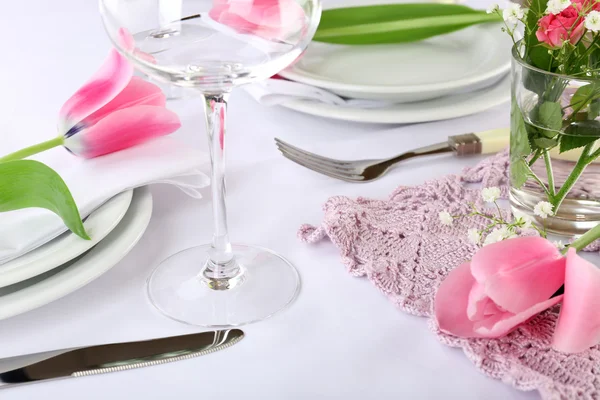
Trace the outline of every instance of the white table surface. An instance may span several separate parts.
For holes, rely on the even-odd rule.
[[[404,126],[362,125],[307,116],[278,107],[268,108],[258,105],[241,90],[232,96],[228,158],[229,217],[231,236],[235,241],[269,247],[288,257],[299,268],[303,290],[291,308],[269,320],[245,327],[247,338],[230,349],[204,357],[161,366],[107,375],[37,384],[0,391],[1,400],[60,399],[306,399],[535,399],[538,393],[523,393],[479,373],[460,351],[443,346],[428,330],[426,320],[402,313],[365,279],[351,277],[342,265],[336,248],[329,242],[309,246],[296,240],[296,231],[302,223],[321,223],[321,206],[331,195],[385,197],[398,185],[416,184],[449,173],[458,172],[478,159],[458,159],[446,155],[407,163],[376,183],[353,184],[336,181],[297,166],[279,155],[272,140],[276,136],[313,151],[344,158],[383,157],[414,147],[444,140],[449,135],[508,126],[508,104],[473,116],[441,122]],[[189,333],[199,331],[167,319],[152,308],[145,295],[145,279],[159,261],[178,251],[211,240],[210,200],[208,190],[203,201],[194,201],[171,187],[153,187],[155,206],[150,226],[136,248],[112,270],[84,288],[40,309],[0,322],[0,358],[53,349]],[[58,110],[63,102],[101,64],[109,48],[94,0],[32,0],[3,2],[0,17],[3,34],[0,68],[0,136],[21,135],[25,145],[54,135]],[[201,102],[197,99],[173,102],[170,106],[181,114],[185,126],[176,134],[194,146],[206,147]],[[12,150],[0,144],[0,154]]]

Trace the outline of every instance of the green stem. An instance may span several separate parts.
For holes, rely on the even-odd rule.
[[[61,145],[63,144],[64,140],[63,136],[59,136],[54,138],[20,150],[0,158],[0,163],[9,161],[18,160],[29,157],[33,155],[47,150]]]
[[[584,234],[571,243],[569,247],[575,248],[577,251],[581,250],[587,246],[591,243],[600,238],[600,223],[593,228],[588,231]]]
[[[548,198],[548,199],[552,199],[553,197],[550,192],[549,190],[540,178],[533,171],[525,160],[522,160],[525,166],[528,171],[529,176],[537,182],[544,191]]]
[[[534,154],[532,158],[529,160],[528,164],[531,168],[535,162],[540,158],[542,154],[542,150],[541,149],[537,149]]]
[[[597,159],[599,156],[600,158],[600,148],[597,149],[597,150],[588,157],[588,162],[590,163]]]
[[[547,173],[548,183],[548,188],[549,192],[553,198],[555,195],[555,185],[552,166],[550,157],[549,153],[547,149],[543,149],[543,155]]]
[[[586,50],[576,59],[574,63],[571,63],[571,65],[577,65],[584,57],[588,56],[591,51],[592,51],[595,44],[597,44],[600,35],[596,35]],[[581,36],[580,40],[584,37],[582,36]]]
[[[588,158],[589,153],[594,143],[589,143],[591,144],[586,145],[582,151],[582,153],[573,169],[565,181],[565,182],[557,194],[550,201],[554,207],[554,213],[556,214],[560,206],[587,166],[590,162]]]

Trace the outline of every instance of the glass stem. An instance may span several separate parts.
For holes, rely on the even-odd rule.
[[[214,231],[212,244],[208,259],[202,271],[202,280],[210,287],[216,290],[225,290],[230,289],[241,282],[243,274],[235,259],[228,234],[225,198],[226,191],[225,182],[224,157],[228,93],[204,94],[206,122],[210,151],[212,171],[211,183]]]

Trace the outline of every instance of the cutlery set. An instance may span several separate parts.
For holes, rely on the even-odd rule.
[[[388,158],[372,160],[360,160],[348,161],[332,159],[306,151],[287,143],[280,139],[275,138],[276,145],[284,157],[304,167],[327,176],[349,182],[367,182],[375,180],[382,176],[398,163],[412,158],[445,153],[453,153],[458,156],[495,153],[507,147],[509,143],[509,128],[485,131],[478,133],[472,133],[447,137],[448,141],[423,147]]]
[[[142,341],[102,345],[80,348],[58,350],[9,358],[0,361],[0,389],[12,387],[16,385],[63,378],[88,376],[122,371],[164,364],[193,358],[213,353],[233,346],[244,338],[244,332],[238,329],[213,331]]]

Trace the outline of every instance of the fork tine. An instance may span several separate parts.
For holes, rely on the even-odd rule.
[[[297,152],[292,149],[289,149],[284,146],[277,144],[278,150],[283,153],[284,152],[294,158],[312,164],[321,169],[330,170],[339,174],[359,174],[358,170],[352,167],[343,167],[328,163],[325,163],[306,156],[302,153]]]
[[[352,161],[347,161],[337,160],[321,156],[307,151],[299,148],[283,141],[281,139],[275,138],[276,144],[280,147],[284,147],[288,150],[298,153],[299,156],[306,157],[315,161],[321,163],[332,166],[343,168],[354,168]]]
[[[291,161],[311,170],[322,174],[330,177],[346,181],[355,182],[361,182],[365,181],[364,177],[360,175],[343,173],[324,168],[308,161],[300,158],[280,149],[282,155]]]

